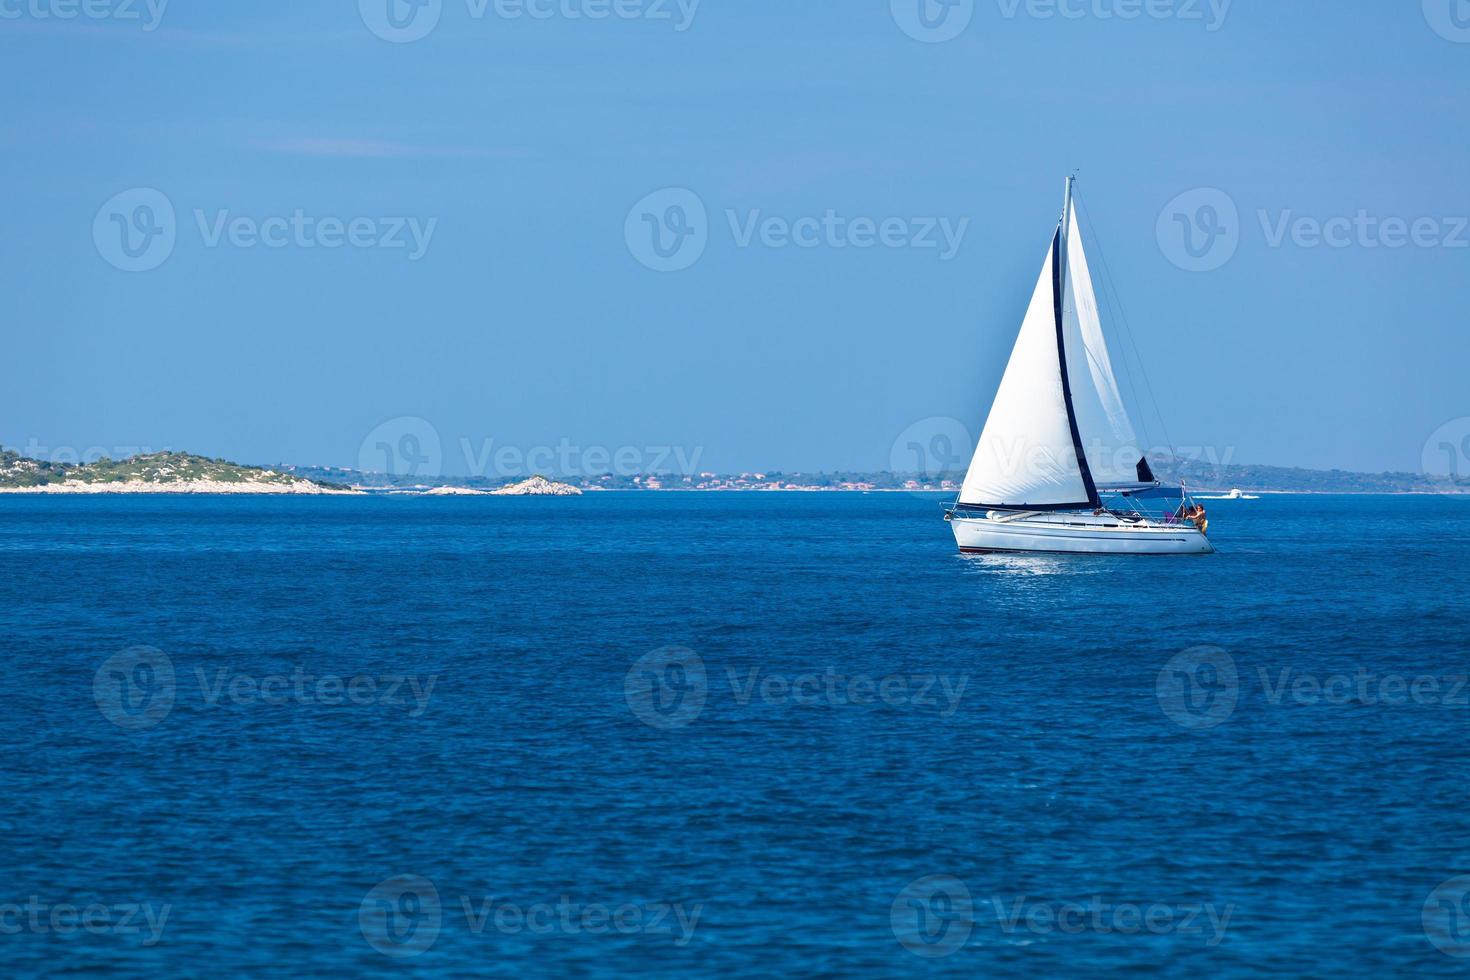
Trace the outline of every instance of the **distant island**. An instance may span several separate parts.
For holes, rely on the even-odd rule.
[[[221,459],[170,451],[142,454],[118,461],[107,458],[76,464],[33,459],[10,450],[0,449],[0,493],[96,494],[101,493],[248,494],[360,494],[371,488],[355,485],[363,480],[333,480],[296,472],[294,467],[266,467],[242,465]],[[584,492],[577,487],[538,475],[485,490],[444,483],[420,492],[432,495],[576,496]]]
[[[31,459],[9,450],[0,450],[0,493],[74,493],[347,494],[360,492],[346,485],[308,479],[292,474],[179,452],[149,453],[118,461],[107,458],[79,465]]]
[[[764,472],[677,474],[594,475],[575,477],[465,477],[371,473],[344,468],[294,465],[253,466],[181,452],[166,451],[78,464],[33,459],[10,450],[0,450],[0,493],[100,493],[303,494],[412,493],[437,496],[569,496],[604,490],[695,491],[895,491],[956,493],[964,473],[924,474],[881,472]],[[1193,492],[1224,492],[1234,488],[1261,493],[1470,493],[1470,481],[1405,472],[1368,473],[1238,464],[1222,465],[1165,457],[1152,460],[1156,474],[1166,484],[1186,483]]]
[[[577,496],[583,493],[581,489],[568,484],[549,480],[538,473],[526,480],[489,490],[450,485],[442,485],[426,491],[426,495],[435,496],[491,495],[496,496]]]

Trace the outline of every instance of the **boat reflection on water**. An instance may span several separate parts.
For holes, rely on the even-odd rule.
[[[1031,552],[1009,552],[975,553],[960,552],[955,556],[967,565],[966,572],[1019,577],[1064,575],[1072,577],[1097,574],[1109,569],[1111,565],[1107,560],[1080,562],[1066,555]]]

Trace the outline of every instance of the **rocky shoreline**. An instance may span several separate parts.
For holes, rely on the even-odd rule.
[[[68,481],[21,487],[0,487],[0,494],[221,494],[254,495],[361,495],[361,491],[351,488],[331,488],[303,480],[296,480],[289,483],[254,481],[231,482],[208,480],[194,480],[170,482],[135,481],[103,482]]]

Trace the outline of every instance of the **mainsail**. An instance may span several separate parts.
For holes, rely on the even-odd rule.
[[[1070,178],[1064,211],[959,496],[960,505],[1000,509],[1067,510],[1099,507],[1098,485],[1120,485],[1152,480],[1122,399],[1105,342],[1093,286],[1072,201]]]

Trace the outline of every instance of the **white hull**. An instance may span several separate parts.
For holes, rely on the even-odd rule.
[[[968,553],[1004,552],[1084,553],[1093,554],[1209,554],[1214,550],[1205,534],[1188,522],[1168,524],[1152,521],[1127,522],[1113,516],[1071,513],[1032,513],[1018,515],[990,512],[993,516],[954,517],[951,526],[960,551]]]

